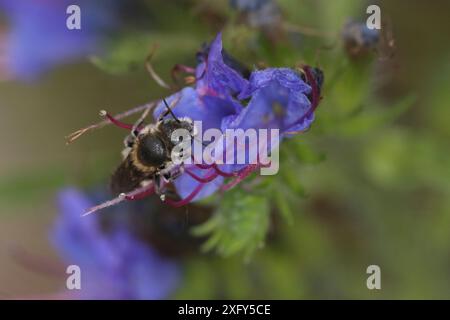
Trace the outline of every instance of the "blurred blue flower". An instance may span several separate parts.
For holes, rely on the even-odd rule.
[[[362,22],[348,21],[344,26],[342,32],[342,37],[343,41],[348,53],[352,56],[358,56],[368,51],[376,48],[378,44],[380,38],[380,34],[379,30],[375,29],[369,29],[366,24],[367,23]]]
[[[231,7],[237,10],[242,11],[253,11],[261,9],[261,7],[269,2],[273,1],[271,0],[229,0]]]
[[[73,61],[101,51],[102,47],[102,42],[105,38],[106,33],[111,31],[118,25],[118,1],[73,0],[41,0],[37,3],[27,0],[0,0],[0,13],[4,14],[7,20],[8,26],[6,37],[2,45],[5,49],[2,68],[7,73],[7,77],[23,80],[31,80],[59,64]],[[66,12],[67,7],[72,4],[77,5],[81,8],[81,30],[69,30],[66,25],[66,20],[69,16]]]
[[[93,200],[85,194],[75,189],[66,189],[59,194],[59,203],[60,215],[56,222],[52,235],[52,239],[66,263],[78,265],[81,270],[81,286],[80,294],[75,298],[88,299],[162,299],[167,297],[176,287],[179,281],[180,273],[177,264],[173,261],[162,257],[152,248],[138,240],[125,229],[124,224],[117,223],[108,232],[103,230],[98,216],[80,217],[85,209],[93,204]]]
[[[275,0],[230,0],[229,2],[231,7],[242,14],[247,22],[251,27],[260,28],[264,28],[277,27],[281,20],[281,11],[278,5]]]
[[[197,81],[195,88],[187,87],[167,98],[168,103],[178,100],[173,111],[177,117],[188,117],[195,121],[201,121],[203,129],[214,128],[221,129],[223,133],[227,129],[280,129],[280,139],[306,130],[311,126],[314,119],[314,107],[311,100],[312,92],[311,86],[304,81],[300,73],[288,68],[271,68],[252,72],[249,79],[245,78],[240,71],[224,62],[220,33],[200,58],[196,73]],[[184,174],[174,181],[179,196],[184,198],[197,188],[201,182],[188,174]],[[224,179],[219,175],[215,180],[207,183],[194,199],[195,201],[212,194],[222,186]],[[228,174],[236,173],[246,167],[250,162],[246,165],[217,165]],[[190,168],[191,172],[201,178],[205,178],[211,172],[198,168]],[[158,118],[165,110],[165,105],[161,102],[155,110],[154,117]],[[224,138],[213,142],[222,146],[223,151],[226,147]],[[277,146],[268,144],[269,151]],[[244,105],[247,100],[248,104]]]

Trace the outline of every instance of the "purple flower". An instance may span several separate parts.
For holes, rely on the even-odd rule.
[[[0,0],[0,11],[7,17],[8,29],[3,45],[6,51],[2,53],[4,61],[2,69],[7,71],[7,76],[22,80],[30,80],[59,64],[73,61],[101,51],[103,41],[106,33],[112,31],[117,25],[117,7],[118,3],[116,0],[107,2],[87,0],[41,0],[37,3],[29,0]],[[69,30],[66,25],[66,20],[69,16],[66,12],[67,7],[72,4],[77,5],[81,8],[81,30]]]
[[[225,63],[224,58],[222,44],[221,34],[220,32],[210,45],[201,53],[198,56],[200,62],[196,69],[196,88],[199,93],[203,95],[207,94],[216,95],[225,98],[231,95],[239,94],[243,88],[247,86],[248,82],[239,71],[230,66]]]
[[[239,99],[246,99],[251,98],[248,104],[239,114],[233,115],[223,119],[222,126],[222,131],[230,129],[278,129],[280,135],[279,144],[285,136],[286,137],[294,133],[306,131],[311,125],[314,119],[314,113],[310,112],[311,108],[311,103],[308,97],[311,91],[311,87],[303,81],[300,75],[294,70],[287,68],[270,68],[260,71],[256,71],[251,74],[250,83],[240,95]],[[241,170],[245,165],[237,165],[225,165],[221,167],[227,172]],[[251,156],[248,152],[246,163],[249,163],[256,155]],[[270,151],[278,145],[270,145],[269,141],[266,146]],[[225,141],[218,141],[224,146],[226,146]]]
[[[164,299],[176,288],[180,276],[178,266],[174,261],[161,257],[154,249],[138,240],[120,223],[113,224],[108,231],[103,230],[98,216],[80,217],[85,209],[92,205],[93,201],[86,195],[75,189],[67,189],[59,194],[60,215],[57,220],[52,235],[52,239],[67,264],[74,264],[79,266],[81,270],[81,287],[80,294],[75,298],[88,299]]]
[[[173,111],[177,117],[188,117],[195,121],[201,121],[203,129],[214,128],[221,129],[223,133],[227,129],[279,129],[281,138],[290,136],[295,133],[302,132],[310,127],[314,119],[314,111],[318,104],[322,79],[322,73],[316,69],[305,67],[305,76],[290,68],[271,68],[252,72],[248,80],[238,70],[225,63],[220,33],[201,57],[196,73],[197,81],[195,88],[186,88],[167,98],[168,102],[178,101]],[[204,183],[203,188],[192,200],[198,200],[211,194],[223,186],[224,177],[234,176],[238,178],[247,174],[256,167],[251,167],[247,165],[219,165],[210,170],[194,167],[189,168],[189,174],[184,174],[176,179],[174,183],[180,196],[185,198]],[[158,118],[165,110],[165,105],[161,102],[155,110],[154,117]],[[201,181],[210,176],[213,169],[216,170],[217,177],[207,184]],[[223,152],[227,148],[223,136],[215,144],[221,146]],[[277,145],[268,145],[269,152]],[[225,152],[219,154],[221,159]],[[314,89],[310,86],[314,81]],[[248,104],[244,105],[247,100]]]
[[[214,91],[210,91],[207,93],[198,93],[203,89],[197,90],[191,87],[187,87],[165,99],[170,104],[175,101],[177,101],[176,107],[172,110],[177,117],[183,117],[187,116],[193,119],[193,120],[202,121],[203,125],[203,129],[216,128],[221,128],[222,119],[227,116],[237,114],[243,108],[240,104],[229,99],[220,97],[219,94]],[[164,104],[160,103],[155,110],[154,115],[156,120],[166,109]]]
[[[228,128],[240,128],[244,129],[253,128],[257,129],[264,128],[270,129],[275,128],[279,129],[282,135],[288,132],[306,130],[312,124],[315,115],[312,113],[305,117],[311,107],[311,103],[308,97],[311,91],[311,87],[305,83],[298,72],[288,68],[269,68],[261,71],[256,71],[251,74],[250,83],[239,96],[240,100],[250,98],[251,99],[247,107],[242,110],[233,120],[228,123]]]

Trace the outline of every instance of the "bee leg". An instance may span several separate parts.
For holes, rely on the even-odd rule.
[[[159,174],[154,177],[154,184],[156,185],[160,185],[158,192],[158,196],[159,195],[161,200],[164,201],[166,200],[166,192],[170,193],[170,190],[165,190],[165,186],[180,176],[184,173],[184,167],[182,166],[171,166],[167,167],[161,168],[162,169]]]
[[[163,202],[165,200],[164,187],[164,182],[160,175],[158,174],[156,175],[155,175],[153,179],[153,183],[155,191],[155,194],[157,194]]]
[[[125,198],[125,199],[129,201],[140,200],[146,197],[155,193],[155,189],[154,185],[149,185],[141,191],[135,194],[129,195],[131,194],[123,194],[119,195],[119,197],[121,196]]]
[[[164,173],[162,176],[165,183],[169,183],[171,181],[172,177],[172,176],[171,172],[166,172],[168,173]]]
[[[127,148],[132,148],[134,144],[136,139],[135,136],[131,135],[127,135],[124,140],[124,146]]]
[[[173,165],[167,169],[163,174],[163,176],[167,181],[166,180],[167,183],[174,180],[183,174],[185,170],[183,165]]]
[[[226,184],[221,187],[221,190],[225,191],[230,189],[237,185],[238,184],[246,178],[254,171],[260,166],[256,165],[251,164],[237,172],[237,176],[230,182]]]
[[[155,187],[155,192],[158,196],[159,195],[161,194],[160,189],[160,177],[159,175],[155,175],[153,179],[153,183]]]
[[[137,136],[142,128],[143,127],[143,123],[145,119],[148,115],[151,109],[152,109],[152,105],[149,105],[144,111],[141,116],[134,124],[131,131],[133,137],[137,137]]]

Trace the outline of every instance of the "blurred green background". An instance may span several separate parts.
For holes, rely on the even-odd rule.
[[[149,29],[127,34],[114,42],[106,59],[61,66],[34,83],[0,82],[0,139],[2,148],[0,162],[0,297],[31,296],[60,289],[63,278],[53,277],[22,267],[11,254],[10,246],[19,246],[49,260],[59,260],[48,240],[48,233],[56,214],[55,195],[63,186],[74,185],[84,187],[106,184],[110,174],[120,159],[123,133],[110,127],[92,133],[67,147],[63,136],[83,126],[97,121],[100,108],[117,113],[168,94],[152,81],[145,70],[143,61],[152,43],[160,44],[153,63],[157,72],[168,81],[170,68],[176,63],[195,65],[195,52],[203,42],[211,40],[220,28],[224,30],[224,46],[237,57],[250,65],[262,62],[272,66],[293,66],[297,63],[319,64],[325,72],[324,98],[318,110],[316,123],[308,133],[288,141],[281,151],[282,167],[271,186],[290,196],[289,206],[280,198],[277,209],[289,217],[271,220],[269,236],[264,246],[247,259],[238,254],[222,255],[213,252],[193,254],[183,260],[184,276],[174,298],[267,298],[280,299],[352,298],[363,299],[450,298],[450,90],[449,1],[378,1],[383,17],[389,17],[395,40],[395,53],[384,60],[374,55],[362,61],[353,61],[346,56],[340,40],[340,31],[347,18],[365,19],[366,2],[358,1],[279,0],[285,21],[293,25],[308,26],[332,35],[324,38],[300,35],[300,40],[288,39],[272,44],[258,31],[239,24],[227,1],[157,1],[147,1],[147,5],[153,13]],[[366,268],[372,264],[380,265],[382,274],[382,290],[368,290]]]

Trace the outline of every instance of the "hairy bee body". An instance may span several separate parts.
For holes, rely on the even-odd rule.
[[[171,119],[161,120],[154,124],[150,124],[144,127],[136,136],[130,135],[126,140],[126,147],[123,153],[124,159],[112,176],[111,181],[111,189],[114,194],[127,193],[139,187],[147,181],[153,180],[158,182],[162,175],[164,179],[169,180],[170,178],[168,169],[172,164],[171,158],[172,150],[176,143],[171,138],[173,132],[178,129],[186,129],[191,135],[193,132],[193,127],[192,120],[186,118],[182,119]]]
[[[111,189],[114,194],[126,193],[131,191],[139,187],[143,181],[151,178],[153,174],[146,174],[142,171],[137,168],[133,162],[130,156],[127,156],[122,162],[112,175],[111,182]],[[156,172],[156,170],[152,173]]]

